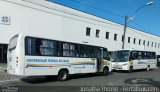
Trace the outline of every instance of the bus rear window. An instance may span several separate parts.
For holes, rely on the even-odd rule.
[[[9,51],[11,51],[15,49],[17,44],[18,35],[15,36],[10,40],[9,45]]]

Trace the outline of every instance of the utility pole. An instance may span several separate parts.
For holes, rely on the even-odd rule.
[[[143,8],[147,6],[150,6],[154,4],[154,2],[149,2],[144,5],[138,8],[135,12],[133,16],[128,19],[128,16],[125,16],[125,22],[124,27],[124,31],[122,41],[123,39],[122,44],[122,49],[126,48],[125,47],[125,43],[126,33],[127,26],[129,22],[133,20],[137,12],[141,10]]]
[[[124,49],[125,41],[126,36],[125,38],[126,34],[127,24],[128,16],[125,16],[125,19],[124,30],[122,41],[123,42],[122,47],[122,49]]]

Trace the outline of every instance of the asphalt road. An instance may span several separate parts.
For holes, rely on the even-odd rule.
[[[91,91],[97,91],[101,90],[102,91],[102,87],[107,86],[115,86],[113,87],[120,86],[142,86],[148,86],[155,87],[159,89],[160,87],[160,68],[155,69],[150,71],[141,70],[135,71],[131,73],[123,72],[119,71],[115,71],[106,76],[103,76],[99,74],[91,74],[75,75],[71,76],[69,80],[63,82],[57,81],[56,77],[52,77],[54,78],[52,80],[48,80],[43,77],[26,77],[19,79],[21,80],[7,82],[1,83],[2,89],[6,90],[18,90],[18,92],[22,92],[20,91],[26,92],[30,91],[31,92],[69,92],[74,92],[78,91],[80,92],[88,90]],[[92,87],[91,90],[83,88],[83,87],[87,86]],[[8,87],[12,87],[10,88],[8,89]],[[105,90],[103,91],[104,92],[105,92]]]

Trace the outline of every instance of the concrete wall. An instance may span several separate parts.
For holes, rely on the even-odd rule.
[[[42,0],[41,1],[33,0],[24,0],[26,1],[18,0],[2,0],[4,1],[0,1],[0,16],[5,16],[9,17],[9,19],[10,23],[6,25],[2,24],[0,24],[0,43],[4,43],[8,44],[10,39],[10,38],[19,33],[23,33],[23,34],[51,39],[75,42],[76,43],[89,44],[93,45],[106,47],[111,51],[118,50],[122,48],[123,25],[118,24],[110,21],[99,18],[73,9],[46,1]],[[127,28],[125,49],[126,48],[130,48],[155,51],[160,55],[160,37],[150,34],[131,28]],[[91,34],[90,36],[86,36],[86,27],[90,27],[91,29]],[[94,36],[97,34],[96,33],[96,29],[100,30],[100,34],[98,38]],[[118,34],[118,38],[117,41],[114,41],[114,34]],[[109,39],[106,39],[106,32],[109,32]],[[131,41],[129,44],[128,41],[128,37],[131,37]],[[133,39],[136,38],[136,44],[133,44]],[[139,45],[139,39],[141,39],[141,45]],[[151,45],[152,41],[154,43],[153,48]],[[143,40],[145,40],[145,45],[143,45]],[[150,42],[149,46],[147,46],[148,41]],[[155,48],[155,43],[157,43],[157,45]],[[89,43],[84,43],[84,42],[88,42]]]

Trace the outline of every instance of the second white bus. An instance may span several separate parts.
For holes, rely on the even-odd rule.
[[[147,51],[135,50],[117,50],[119,51],[114,51],[113,55],[112,56],[112,69],[115,70],[124,70],[130,72],[134,71],[132,70],[142,69],[146,69],[148,72],[151,68],[152,69],[156,68],[157,64],[156,53],[151,51]]]

